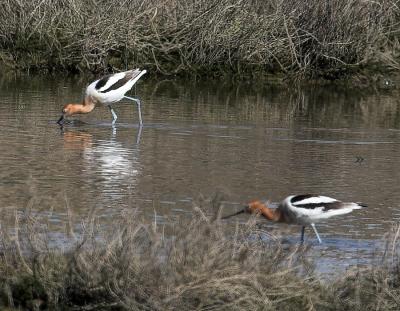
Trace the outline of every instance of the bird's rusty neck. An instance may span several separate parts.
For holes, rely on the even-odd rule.
[[[271,221],[278,222],[283,222],[284,220],[284,216],[282,212],[278,209],[274,209],[269,207],[265,204],[259,201],[255,201],[250,203],[249,202],[248,208],[251,213],[259,213],[267,219]]]
[[[83,113],[87,113],[90,112],[95,108],[96,102],[89,96],[85,96],[85,97],[82,102],[82,110],[86,112]]]
[[[73,103],[65,105],[64,109],[67,115],[82,114],[88,113],[92,111],[95,107],[96,103],[90,96],[85,96],[81,103]]]
[[[283,220],[283,216],[282,212],[278,209],[272,209],[268,207],[265,207],[261,212],[262,215],[266,218],[271,221],[278,222],[282,222]]]

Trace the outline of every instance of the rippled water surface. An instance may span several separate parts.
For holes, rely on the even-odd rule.
[[[0,206],[3,211],[26,208],[29,204],[36,206],[44,213],[49,213],[55,222],[65,217],[67,203],[75,215],[84,215],[94,207],[99,215],[108,218],[124,209],[139,206],[158,216],[188,212],[193,201],[201,195],[206,197],[222,192],[226,212],[237,210],[244,202],[257,198],[278,202],[289,194],[320,193],[344,200],[363,201],[369,207],[318,225],[324,244],[319,247],[325,258],[339,258],[348,262],[358,262],[380,244],[382,236],[399,220],[400,206],[400,115],[399,92],[394,89],[365,90],[361,91],[342,87],[308,87],[300,88],[265,84],[257,87],[244,83],[234,85],[222,82],[202,83],[175,81],[154,81],[145,76],[131,93],[142,98],[144,127],[139,130],[136,106],[127,101],[114,106],[119,118],[115,128],[110,126],[111,116],[107,108],[98,107],[91,114],[73,119],[83,121],[70,124],[61,130],[55,122],[59,116],[63,104],[72,101],[79,101],[90,78],[61,78],[32,76],[23,77],[3,76],[0,80]],[[284,230],[290,240],[297,241],[301,229],[295,226],[277,226],[264,222],[264,229]],[[315,242],[313,233],[308,230],[306,238]]]

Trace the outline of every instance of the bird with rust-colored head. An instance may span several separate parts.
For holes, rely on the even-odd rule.
[[[96,101],[90,96],[85,96],[84,100],[80,103],[71,103],[64,105],[61,116],[57,122],[60,125],[64,124],[66,117],[67,117],[78,114],[85,114],[91,112],[95,107]]]
[[[366,206],[366,204],[350,202],[343,202],[330,197],[318,195],[304,194],[306,195],[295,195],[289,196],[282,201],[277,208],[271,208],[260,201],[253,201],[246,205],[244,209],[227,216],[221,218],[224,219],[243,213],[256,213],[271,221],[278,222],[282,222],[290,224],[297,224],[302,226],[301,240],[303,243],[305,226],[310,225],[314,231],[319,242],[322,243],[314,223],[322,221],[335,216],[347,214],[357,209],[360,209]]]
[[[62,114],[57,123],[63,125],[66,117],[78,114],[85,114],[91,112],[97,104],[101,104],[107,106],[111,111],[113,118],[112,125],[117,121],[117,116],[111,105],[125,98],[135,101],[138,106],[139,114],[139,121],[142,126],[142,120],[140,106],[140,99],[124,96],[140,78],[140,77],[146,73],[146,70],[135,69],[105,76],[91,83],[86,89],[85,97],[81,103],[75,103],[67,104],[63,107]]]

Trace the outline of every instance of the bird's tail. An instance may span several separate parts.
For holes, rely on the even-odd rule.
[[[367,205],[363,203],[359,202],[350,202],[348,203],[344,203],[343,207],[344,209],[346,208],[350,208],[351,210],[360,209],[367,207]]]
[[[132,76],[130,80],[131,82],[132,80],[132,85],[131,83],[132,87],[141,77],[142,76],[147,73],[147,70],[140,70],[139,68],[135,68],[137,69],[132,70]]]

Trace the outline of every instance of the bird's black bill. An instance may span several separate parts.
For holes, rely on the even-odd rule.
[[[241,210],[233,214],[222,217],[220,218],[222,219],[226,219],[240,214],[245,213],[245,209]]]
[[[63,125],[65,121],[64,115],[63,113],[57,122],[57,124],[62,125]]]

